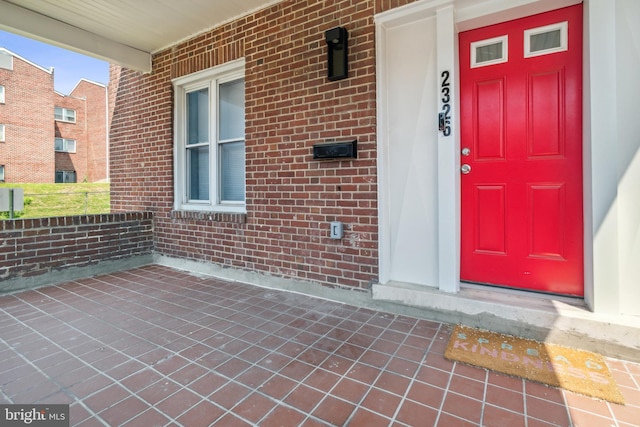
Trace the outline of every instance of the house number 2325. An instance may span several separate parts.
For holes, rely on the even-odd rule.
[[[449,136],[451,133],[451,104],[450,106],[451,96],[450,73],[446,70],[441,73],[441,98],[442,106],[441,111],[439,114],[439,131],[443,132],[443,136]]]

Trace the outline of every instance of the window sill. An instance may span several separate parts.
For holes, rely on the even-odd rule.
[[[175,220],[190,220],[214,222],[234,223],[241,224],[246,224],[247,214],[243,212],[216,212],[194,211],[181,211],[171,210],[171,218]]]

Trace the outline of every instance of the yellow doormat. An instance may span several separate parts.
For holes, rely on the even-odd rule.
[[[602,356],[594,353],[570,348],[457,325],[453,331],[445,353],[447,359],[461,362],[518,377],[569,390],[574,392],[624,405],[624,399],[610,373]]]

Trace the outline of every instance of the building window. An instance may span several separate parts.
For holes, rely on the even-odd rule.
[[[75,123],[76,121],[76,110],[59,107],[54,107],[54,120]]]
[[[59,138],[55,138],[55,151],[58,152],[64,152],[75,153],[76,151],[76,140],[71,139]]]
[[[524,32],[524,57],[531,57],[553,53],[564,51],[568,50],[568,21],[550,25],[526,30]]]
[[[0,104],[4,104],[5,102],[5,87],[0,85]]]
[[[175,153],[175,210],[245,212],[245,153],[244,60],[237,60],[227,64],[173,80],[176,96],[174,136],[176,148]]]
[[[13,55],[5,51],[0,51],[0,69],[14,70],[13,69]]]
[[[55,183],[76,183],[76,172],[74,171],[56,171],[55,174]]]
[[[0,165],[0,182],[4,182],[5,180],[5,167],[4,165]]]
[[[0,142],[5,142],[5,126],[4,124],[0,124]]]
[[[471,68],[498,64],[503,63],[508,61],[508,37],[507,35],[479,41],[471,43]]]

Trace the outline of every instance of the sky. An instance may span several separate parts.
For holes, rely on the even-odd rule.
[[[109,67],[108,62],[100,60],[51,45],[0,30],[0,46],[5,48],[22,57],[44,68],[54,68],[54,84],[55,90],[63,94],[68,95],[78,82],[82,78],[106,85],[108,83]]]

